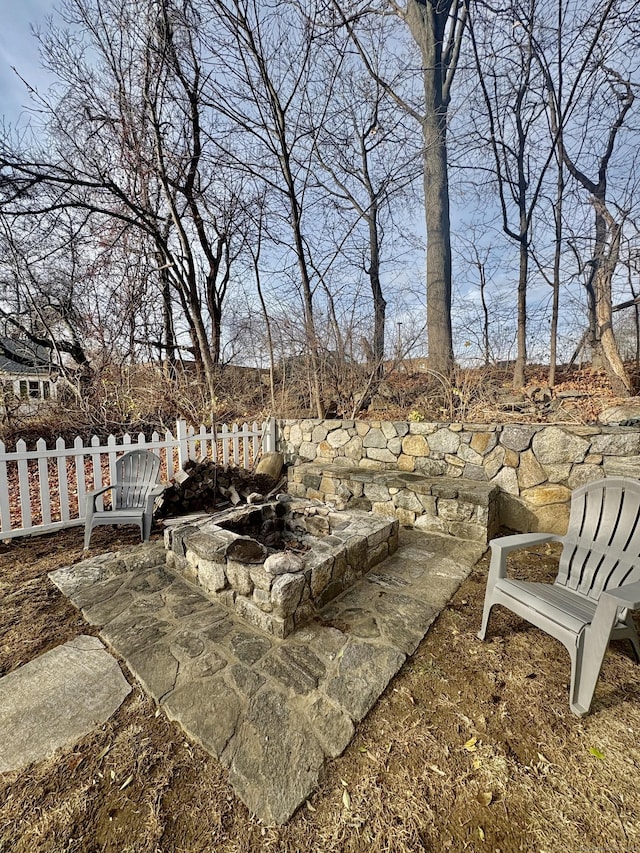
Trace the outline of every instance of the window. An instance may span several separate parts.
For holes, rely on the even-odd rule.
[[[28,395],[28,385],[26,380],[20,380],[19,385],[19,395],[21,399],[27,399]]]
[[[46,380],[42,382],[42,393],[43,399],[47,400],[50,399],[50,381]]]
[[[30,398],[37,399],[40,397],[40,385],[39,381],[29,380],[28,385],[28,395]]]

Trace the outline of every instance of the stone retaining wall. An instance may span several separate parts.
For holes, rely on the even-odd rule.
[[[562,533],[566,530],[571,490],[585,483],[606,476],[628,476],[640,478],[640,431],[635,427],[547,425],[489,425],[304,419],[278,421],[278,449],[283,452],[288,465],[316,461],[375,470],[395,468],[405,471],[418,471],[430,476],[458,477],[494,483],[501,488],[500,515],[501,523],[522,532],[543,530]]]

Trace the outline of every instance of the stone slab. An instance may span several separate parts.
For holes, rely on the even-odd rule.
[[[116,661],[97,637],[81,635],[43,654],[0,679],[0,772],[18,770],[35,761],[50,757],[58,748],[71,745],[111,717],[132,689]]]
[[[366,716],[408,656],[414,652],[437,615],[483,553],[485,545],[412,529],[400,530],[398,550],[326,606],[318,616],[280,640],[239,619],[235,612],[207,599],[203,590],[179,576],[169,581],[167,569],[146,567],[137,578],[124,572],[117,554],[112,555],[114,571],[104,559],[98,572],[82,565],[51,574],[54,583],[60,582],[74,603],[94,601],[92,615],[102,614],[101,634],[123,658],[144,687],[185,732],[229,768],[229,780],[238,795],[263,822],[284,824],[317,786],[326,761],[339,755],[349,743],[359,722]],[[108,586],[106,582],[117,575],[122,582]],[[109,592],[118,606],[109,607]]]

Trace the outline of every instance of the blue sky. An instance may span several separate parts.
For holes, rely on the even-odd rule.
[[[46,88],[47,78],[40,69],[38,46],[31,32],[31,26],[43,25],[47,16],[54,11],[54,0],[0,0],[0,19],[2,23],[0,30],[0,114],[12,125],[24,125],[28,119],[23,108],[29,103],[28,94],[24,85],[12,69],[13,65],[20,74],[34,86]]]

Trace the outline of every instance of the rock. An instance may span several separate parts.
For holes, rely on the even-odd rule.
[[[402,452],[405,456],[412,457],[427,457],[430,453],[429,445],[426,438],[422,435],[415,435],[409,434],[404,437],[402,441]]]
[[[607,433],[594,437],[591,444],[591,453],[612,456],[632,456],[640,454],[640,432],[621,432],[619,433]]]
[[[238,697],[221,676],[216,675],[191,681],[175,689],[164,702],[163,706],[170,720],[177,720],[191,736],[218,759],[222,759],[225,748],[234,734],[240,718],[241,708]]]
[[[327,755],[332,758],[336,758],[342,753],[353,737],[355,729],[350,718],[346,713],[320,694],[315,699],[306,709],[306,715],[311,729]]]
[[[490,452],[489,452],[484,461],[484,467],[488,479],[493,479],[503,466],[506,451],[504,447],[498,445]]]
[[[621,424],[625,421],[640,419],[640,399],[634,399],[618,405],[604,409],[598,416],[598,422],[607,425],[616,425]]]
[[[337,429],[328,433],[326,440],[331,447],[336,449],[344,446],[350,441],[351,437],[348,431],[343,429]]]
[[[603,464],[604,472],[607,476],[623,476],[635,478],[640,478],[640,456],[618,457],[614,456],[610,457],[605,456]]]
[[[547,478],[545,472],[537,460],[532,450],[528,449],[520,454],[520,464],[517,472],[518,476],[518,482],[521,489],[525,489],[530,488],[544,482]]]
[[[568,502],[563,504],[556,503],[544,506],[533,508],[534,513],[536,520],[535,531],[540,531],[564,535],[567,531],[570,508]]]
[[[260,543],[249,537],[238,537],[228,545],[226,554],[227,558],[241,563],[256,564],[262,563],[268,555],[267,549]]]
[[[348,443],[344,445],[343,452],[348,459],[355,460],[359,460],[362,456],[363,444],[361,436],[356,435],[351,438]]]
[[[291,573],[301,572],[304,568],[304,560],[299,556],[290,552],[285,551],[272,554],[264,561],[264,571],[269,575],[276,576]]]
[[[253,582],[250,573],[250,567],[242,563],[232,560],[228,560],[226,567],[226,575],[230,585],[233,590],[240,595],[245,596],[250,596],[253,591]]]
[[[413,456],[403,454],[398,457],[397,463],[398,467],[401,471],[413,471],[415,468],[415,457]]]
[[[603,468],[598,465],[583,464],[574,466],[568,479],[568,484],[569,488],[574,489],[587,483],[601,479],[604,474]]]
[[[312,442],[319,444],[326,439],[328,434],[328,428],[322,424],[315,427],[312,432]]]
[[[538,461],[543,465],[582,462],[590,447],[590,442],[581,437],[555,426],[550,426],[540,431],[534,436],[532,444],[533,450]]]
[[[492,478],[491,482],[499,486],[503,490],[510,494],[518,496],[519,492],[519,486],[516,471],[512,468],[505,467],[500,470],[497,475]]]
[[[277,617],[284,618],[292,616],[301,600],[303,591],[305,586],[305,580],[304,575],[299,572],[295,574],[281,574],[274,581],[271,591],[271,599],[274,613]]]
[[[476,451],[469,445],[465,444],[461,444],[457,454],[460,459],[464,460],[464,462],[476,465],[482,465],[483,460],[481,454]]]
[[[285,687],[289,688],[299,695],[306,695],[315,690],[326,671],[324,664],[314,652],[306,646],[290,643],[276,650],[272,654],[265,658],[261,665],[262,671],[274,678]]]
[[[459,434],[452,432],[447,428],[441,428],[429,436],[428,443],[431,452],[446,454],[445,453],[455,454],[458,450],[461,442]]]
[[[365,436],[363,442],[363,448],[387,448],[387,439],[381,429],[375,428],[371,428]]]
[[[390,500],[391,496],[388,487],[384,485],[375,483],[366,483],[364,487],[364,496],[373,502],[385,502]]]
[[[529,446],[536,431],[534,428],[520,425],[508,425],[503,428],[500,438],[500,443],[505,447],[518,452],[526,450]]]
[[[529,506],[534,508],[548,505],[568,502],[571,497],[571,490],[565,486],[554,484],[543,485],[525,490],[521,493],[521,497]]]
[[[255,470],[255,475],[265,475],[271,477],[275,482],[279,479],[281,475],[284,463],[284,457],[282,453],[276,451],[272,451],[264,454],[257,464]]]
[[[317,446],[315,443],[304,441],[300,446],[298,451],[301,458],[307,460],[312,460],[316,458],[318,444]]]
[[[558,483],[565,482],[568,478],[573,467],[571,463],[565,463],[563,464],[545,464],[543,468],[550,483]]]
[[[480,432],[474,433],[470,441],[470,446],[472,450],[484,456],[494,448],[497,442],[497,437],[495,433]]]
[[[60,747],[71,745],[111,717],[131,690],[117,662],[96,637],[81,635],[74,639],[43,654],[0,679],[0,773],[14,771],[51,755]]]
[[[355,722],[359,722],[367,714],[384,688],[404,663],[405,655],[393,648],[381,646],[372,646],[365,643],[350,641],[345,647],[338,664],[338,670],[335,677],[328,681],[325,690],[326,694],[344,708]]]
[[[384,448],[369,448],[367,451],[367,458],[392,464],[396,463],[397,459],[390,449]]]

